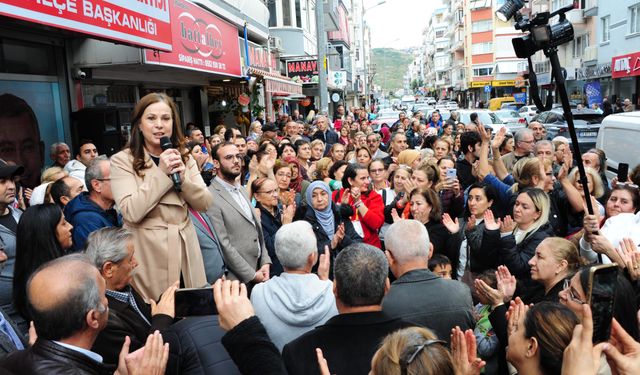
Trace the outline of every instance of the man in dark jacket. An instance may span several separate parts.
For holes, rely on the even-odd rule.
[[[208,316],[207,320],[197,319],[184,319],[174,325],[175,309],[175,292],[178,286],[177,282],[166,290],[158,302],[147,305],[142,298],[130,285],[133,272],[137,265],[130,233],[123,228],[103,228],[91,234],[87,242],[87,256],[99,270],[106,283],[106,294],[110,310],[106,327],[98,334],[92,349],[103,357],[105,363],[116,364],[125,336],[130,337],[130,350],[136,350],[144,346],[148,335],[158,330],[170,345],[170,353],[166,374],[214,374],[218,373],[233,374],[238,372],[224,350],[216,350],[215,355],[205,356],[200,348],[210,348],[218,343],[222,334],[214,317]]]
[[[72,251],[82,251],[85,247],[88,235],[102,227],[108,227],[119,226],[118,215],[113,207],[114,203],[113,195],[111,190],[110,173],[110,162],[106,157],[102,156],[93,160],[85,172],[85,183],[89,192],[84,192],[77,196],[66,205],[64,211],[66,220],[73,225],[73,246]]]
[[[457,176],[463,190],[465,190],[472,184],[477,181],[477,177],[473,175],[473,165],[479,157],[479,152],[482,140],[478,132],[473,131],[471,132],[466,132],[461,135],[460,142],[460,149],[462,153],[461,158],[456,162]]]
[[[0,362],[0,368],[16,374],[68,374],[89,375],[114,374],[115,366],[103,365],[101,355],[91,351],[94,341],[107,322],[109,313],[108,303],[105,294],[105,282],[96,268],[92,266],[84,256],[75,254],[59,258],[47,263],[34,272],[27,285],[27,292],[35,328],[39,337],[32,347],[12,353]],[[137,368],[141,365],[139,356],[129,356],[126,366],[130,368]],[[145,346],[144,357],[151,354],[158,347]],[[157,363],[159,370],[165,366],[161,363]],[[158,344],[162,345],[161,338]],[[155,339],[150,341],[158,343]]]
[[[393,283],[383,302],[383,311],[390,316],[403,319],[408,322],[431,329],[440,339],[449,342],[451,329],[458,325],[462,330],[473,329],[475,324],[471,294],[469,288],[461,282],[441,278],[428,269],[428,261],[433,252],[433,246],[429,244],[429,235],[424,225],[415,220],[402,220],[391,225],[387,230],[385,236],[386,253],[390,268],[396,279]]]
[[[338,134],[329,128],[328,123],[328,119],[324,116],[319,116],[316,120],[317,131],[312,135],[312,140],[321,139],[325,144],[325,155],[332,148],[333,144],[337,143],[339,138]]]
[[[339,315],[328,320],[326,324],[318,327],[284,346],[283,353],[284,362],[290,375],[303,374],[320,374],[314,348],[321,348],[333,374],[367,374],[370,369],[371,359],[386,335],[410,325],[400,319],[393,319],[381,310],[381,303],[388,285],[388,263],[381,251],[373,246],[365,244],[354,244],[341,251],[336,258],[334,270],[334,292]]]

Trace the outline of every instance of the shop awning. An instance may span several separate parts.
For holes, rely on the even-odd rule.
[[[276,95],[272,96],[272,100],[300,100],[306,98],[306,96],[305,95],[297,94],[293,94],[289,96],[281,95]]]
[[[272,94],[278,94],[281,96],[285,96],[289,97],[293,95],[298,95],[304,97],[302,93],[302,84],[294,82],[289,78],[276,73],[271,72],[251,67],[248,70],[250,75],[263,77],[265,82],[265,91]]]

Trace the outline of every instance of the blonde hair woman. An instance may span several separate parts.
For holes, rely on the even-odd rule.
[[[491,211],[487,210],[484,215],[486,232],[484,240],[497,243],[499,263],[507,266],[510,271],[520,282],[523,300],[528,303],[535,289],[535,285],[531,278],[531,267],[528,263],[534,255],[537,247],[545,239],[553,235],[553,228],[549,225],[548,220],[550,209],[550,202],[548,196],[543,190],[536,188],[522,190],[518,195],[513,210],[513,219],[508,215],[502,220],[495,220]]]

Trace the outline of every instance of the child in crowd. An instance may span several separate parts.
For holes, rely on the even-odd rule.
[[[434,254],[429,261],[428,266],[429,270],[435,273],[439,276],[445,279],[452,279],[452,267],[450,259],[446,256],[441,254]]]
[[[475,306],[474,311],[477,321],[474,333],[477,343],[477,352],[479,357],[486,361],[487,365],[483,368],[482,373],[489,374],[497,373],[498,367],[498,355],[499,341],[489,320],[489,315],[491,311],[491,303],[483,294],[475,290],[474,297],[479,303]],[[495,270],[489,269],[479,274],[476,278],[483,281],[488,285],[495,289],[497,288],[497,280],[495,274]]]

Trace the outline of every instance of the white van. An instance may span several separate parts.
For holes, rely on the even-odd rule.
[[[639,150],[640,140],[640,111],[609,115],[602,121],[596,143],[596,147],[605,151],[607,159],[607,163],[606,176],[610,180],[617,175],[618,163],[629,163],[629,172],[640,163],[640,154]]]

